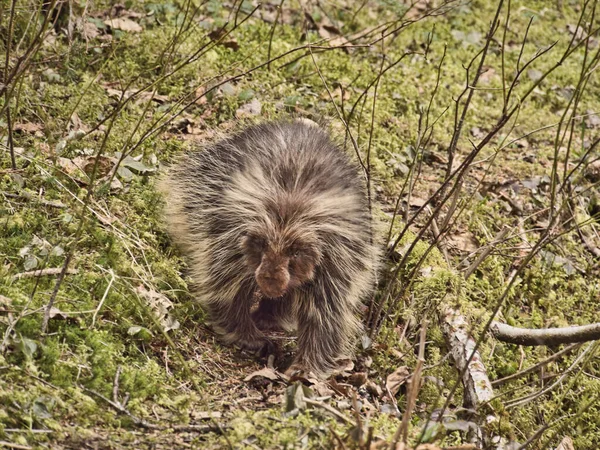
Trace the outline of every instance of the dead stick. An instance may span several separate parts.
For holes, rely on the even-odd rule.
[[[499,340],[519,345],[537,346],[538,345],[554,345],[578,343],[592,341],[600,339],[600,323],[581,326],[572,326],[560,328],[536,329],[528,329],[515,327],[495,321],[490,326],[491,333]]]
[[[467,269],[464,274],[465,279],[468,279],[477,268],[483,261],[493,250],[497,244],[503,240],[508,233],[509,229],[505,228],[499,232],[493,240],[493,241],[488,244],[488,246],[483,249],[481,253],[471,265]]]
[[[12,279],[17,280],[24,278],[36,277],[41,276],[46,276],[57,275],[61,273],[62,268],[45,268],[47,269],[42,269],[25,272],[19,273],[14,275]],[[66,274],[76,274],[79,272],[75,269],[67,269]]]

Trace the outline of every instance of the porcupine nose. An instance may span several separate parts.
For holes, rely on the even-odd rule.
[[[282,296],[287,288],[289,280],[289,276],[284,270],[259,270],[256,278],[261,292],[266,296],[272,298],[276,298]]]

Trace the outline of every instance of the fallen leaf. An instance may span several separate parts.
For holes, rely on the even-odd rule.
[[[587,128],[592,129],[600,127],[600,115],[590,110],[589,110],[585,113],[587,113],[587,117],[585,119],[585,124]]]
[[[121,31],[137,33],[143,31],[143,28],[137,23],[130,19],[124,18],[118,18],[114,19],[108,19],[104,21],[104,24],[108,26],[112,29],[121,30]]]
[[[237,119],[246,117],[257,116],[261,114],[262,109],[262,105],[259,100],[255,98],[248,103],[242,106],[236,111],[235,116]]]
[[[46,396],[42,396],[35,399],[32,406],[32,411],[34,416],[40,419],[48,419],[52,417],[51,412],[57,402],[54,398]]]
[[[311,386],[315,393],[316,392],[319,397],[328,397],[332,396],[336,393],[335,392],[331,387],[328,382],[320,381]]]
[[[478,127],[472,127],[470,131],[471,135],[477,139],[482,139],[486,134],[487,133],[480,128]]]
[[[331,378],[328,382],[328,386],[335,392],[340,395],[345,396],[349,396],[351,391],[351,389],[350,385],[339,383],[334,379],[336,378]]]
[[[582,39],[586,34],[586,33],[583,27],[573,24],[567,24],[567,28],[568,32],[572,35],[574,35],[575,41],[578,41]]]
[[[381,387],[377,384],[372,381],[368,381],[366,385],[366,389],[372,397],[379,398],[383,397],[383,391]]]
[[[364,372],[357,372],[352,374],[347,378],[347,382],[357,388],[362,386],[366,383],[368,378],[366,373]]]
[[[285,402],[285,411],[289,413],[295,409],[302,410],[306,409],[307,405],[304,398],[310,398],[314,397],[312,390],[306,386],[303,385],[301,381],[297,381],[286,389]]]
[[[556,449],[557,450],[575,450],[574,446],[573,441],[569,436],[565,436],[561,441],[559,445]]]
[[[150,330],[144,327],[140,326],[131,326],[130,328],[129,326],[127,333],[131,336],[137,336],[143,340],[147,340],[151,338],[152,334]]]
[[[386,387],[394,397],[398,392],[401,386],[405,384],[408,380],[410,376],[409,370],[407,366],[402,366],[398,368],[386,378]]]
[[[178,329],[180,325],[179,322],[171,317],[168,311],[173,305],[173,304],[165,295],[153,290],[148,290],[144,285],[139,285],[135,290],[140,297],[146,301],[163,327],[165,331]]]
[[[148,174],[156,172],[156,168],[145,165],[142,161],[137,161],[130,157],[126,157],[122,163],[123,166],[129,169],[134,173],[141,175]]]
[[[576,270],[576,269],[571,261],[552,252],[544,250],[540,250],[540,256],[545,260],[547,264],[551,265],[555,265],[563,268],[566,274],[569,275],[573,274]]]
[[[128,168],[121,166],[117,169],[117,174],[121,179],[127,183],[132,181],[134,177],[134,174]]]
[[[454,38],[458,41],[461,41],[465,47],[472,45],[477,46],[480,42],[482,37],[481,33],[476,31],[472,31],[468,33],[458,30],[452,30],[451,33]]]
[[[231,39],[229,40],[223,41],[219,43],[221,45],[226,48],[229,48],[235,51],[237,51],[240,47],[238,43],[235,39]]]
[[[88,21],[83,24],[81,28],[81,33],[85,40],[89,40],[97,37],[101,34],[97,25],[93,23]]]
[[[447,239],[450,246],[461,251],[462,252],[471,253],[475,251],[479,248],[479,244],[471,232],[466,231],[459,233],[449,235]]]
[[[244,378],[244,381],[247,382],[259,377],[268,379],[274,381],[281,380],[281,376],[280,376],[271,368],[266,367],[250,374]]]
[[[25,260],[23,264],[24,269],[29,271],[36,268],[38,264],[38,261],[36,257],[32,255],[29,255]]]
[[[55,307],[52,307],[49,312],[49,316],[51,319],[55,318],[66,319],[69,317],[65,314],[59,309]]]
[[[13,130],[15,131],[19,131],[27,133],[34,133],[41,132],[43,129],[43,124],[35,123],[27,122],[29,123],[17,123],[13,125]]]
[[[70,118],[70,121],[72,125],[74,130],[79,131],[77,130],[87,131],[87,128],[83,123],[76,112],[73,112],[73,113]]]

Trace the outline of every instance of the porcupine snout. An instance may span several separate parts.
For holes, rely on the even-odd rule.
[[[257,283],[262,294],[268,297],[273,298],[280,297],[285,294],[290,280],[290,276],[288,268],[289,258],[272,253],[268,253],[263,256],[260,266],[257,269],[255,273]]]

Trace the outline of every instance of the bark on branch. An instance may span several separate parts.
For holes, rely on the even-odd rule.
[[[499,340],[519,345],[525,345],[532,346],[545,345],[549,346],[553,345],[579,343],[596,340],[600,340],[600,323],[598,323],[582,326],[572,326],[560,328],[538,329],[530,329],[520,328],[497,322],[493,322],[490,328],[491,333]]]

